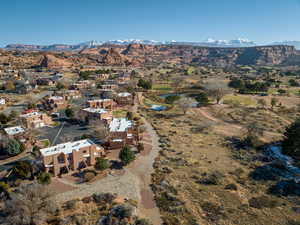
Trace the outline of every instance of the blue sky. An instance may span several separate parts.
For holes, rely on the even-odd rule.
[[[208,38],[223,39],[247,38],[261,43],[285,40],[300,40],[300,0],[254,0],[250,1],[242,0],[122,0],[1,0],[0,10],[0,47],[10,43],[43,44],[63,43],[70,44],[93,40],[127,39],[129,38],[163,40],[192,41],[200,41]]]

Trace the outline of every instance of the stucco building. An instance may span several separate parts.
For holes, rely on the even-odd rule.
[[[103,148],[95,144],[89,139],[81,140],[80,141],[70,142],[59,144],[58,145],[46,148],[40,150],[42,156],[42,160],[46,171],[51,173],[55,176],[66,173],[76,170],[95,165],[96,161],[96,158],[103,157],[105,156],[105,152]]]

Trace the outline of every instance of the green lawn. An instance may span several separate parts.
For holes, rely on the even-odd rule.
[[[125,110],[115,110],[117,111],[113,111],[113,117],[119,118],[126,117],[127,111]]]
[[[168,91],[172,90],[172,87],[168,84],[154,84],[152,87],[153,90],[162,91]]]

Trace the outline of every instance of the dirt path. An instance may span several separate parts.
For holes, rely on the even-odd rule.
[[[149,219],[154,225],[161,225],[162,223],[159,210],[154,200],[154,195],[151,189],[151,175],[154,170],[153,165],[154,161],[158,154],[159,148],[158,136],[152,126],[143,118],[145,124],[147,136],[144,143],[151,147],[149,151],[145,150],[145,154],[140,154],[136,160],[124,169],[124,173],[116,174],[110,174],[104,178],[89,184],[88,183],[78,184],[72,184],[65,180],[61,180],[61,183],[68,185],[74,189],[56,195],[55,197],[58,202],[64,202],[76,198],[81,198],[92,195],[93,193],[106,192],[116,193],[121,196],[136,200],[138,201],[138,212],[141,217]],[[138,103],[137,99],[132,111],[137,111]]]

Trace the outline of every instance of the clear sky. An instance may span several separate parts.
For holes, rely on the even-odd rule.
[[[43,44],[63,43],[70,44],[93,40],[130,39],[128,38],[163,40],[192,41],[201,41],[208,38],[223,39],[247,38],[259,42],[266,42],[286,40],[300,40],[300,0],[186,0],[56,0],[1,0],[0,7],[0,47],[10,43]]]

